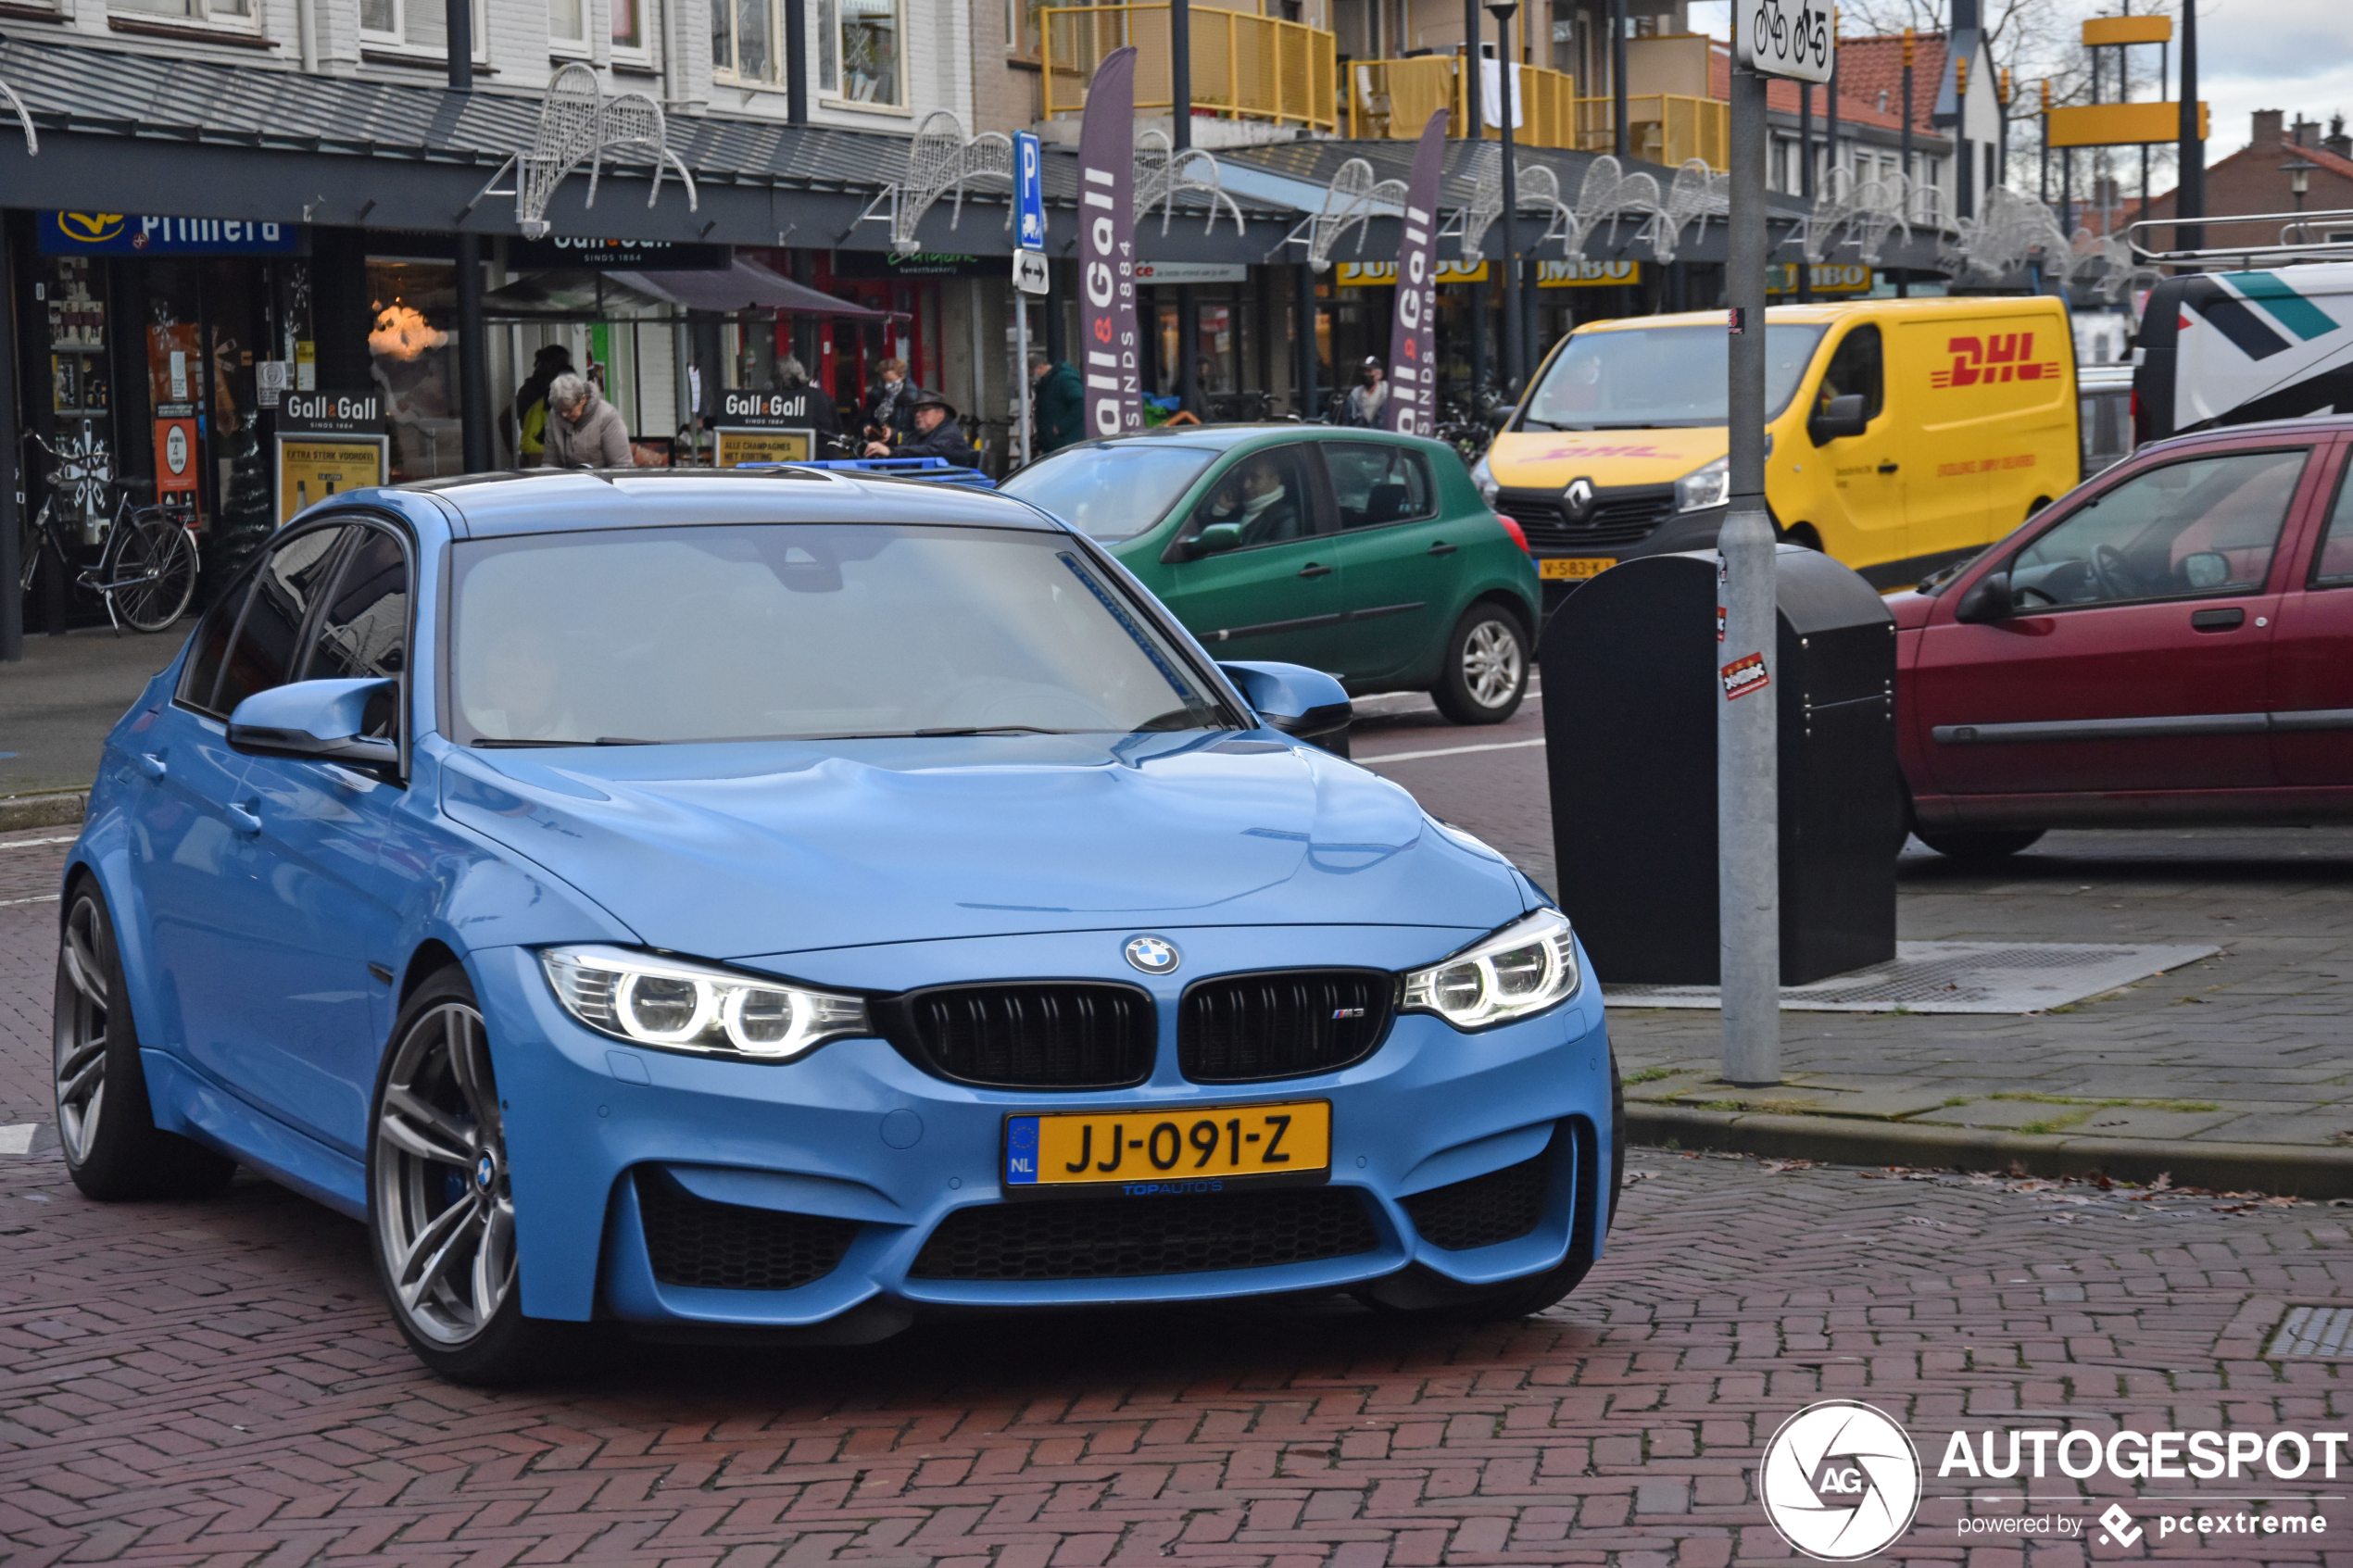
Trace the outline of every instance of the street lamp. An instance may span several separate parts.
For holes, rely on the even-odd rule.
[[[2306,198],[2309,193],[2309,175],[2318,166],[2310,161],[2298,157],[2278,166],[2281,171],[2288,175],[2296,207],[2299,213],[2304,209]]]
[[[1504,292],[1505,313],[1504,343],[1507,385],[1516,397],[1523,388],[1527,364],[1526,315],[1522,301],[1519,259],[1514,236],[1516,207],[1516,167],[1513,122],[1519,100],[1514,69],[1516,58],[1511,46],[1511,20],[1519,8],[1517,0],[1489,0],[1484,8],[1495,19],[1498,26],[1499,80],[1497,115],[1499,122],[1502,163],[1502,209],[1500,218],[1504,261]],[[1474,51],[1473,69],[1478,69]]]

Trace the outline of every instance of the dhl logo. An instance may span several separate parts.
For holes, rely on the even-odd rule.
[[[1931,384],[1936,388],[1963,387],[1983,383],[2057,379],[2058,368],[2055,361],[2032,361],[2033,332],[1989,334],[1982,339],[1971,335],[1949,339],[1946,350],[1954,356],[1951,367],[1931,372]]]

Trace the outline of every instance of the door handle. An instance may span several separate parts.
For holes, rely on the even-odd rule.
[[[1426,553],[1434,557],[1442,557],[1455,552],[1459,547],[1441,540],[1433,542]]]
[[[2235,629],[2244,624],[2246,614],[2242,607],[2229,607],[2195,610],[2190,618],[2192,628],[2196,631],[2221,631]]]
[[[139,771],[151,780],[161,780],[166,777],[168,770],[164,752],[140,754],[135,761]]]
[[[1330,574],[1334,569],[1311,561],[1302,568],[1297,574],[1300,578],[1315,578]]]
[[[253,808],[259,803],[256,801],[246,805],[230,804],[226,806],[226,813],[233,828],[242,834],[258,834],[262,827],[262,820]]]
[[[1900,465],[1894,462],[1885,462],[1878,465],[1877,471],[1881,474],[1891,474],[1898,471]]]

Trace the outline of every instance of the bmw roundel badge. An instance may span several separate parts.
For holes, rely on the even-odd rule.
[[[1139,935],[1128,940],[1124,948],[1125,958],[1134,968],[1148,974],[1162,975],[1173,972],[1180,964],[1180,956],[1176,947],[1164,938],[1151,935]]]

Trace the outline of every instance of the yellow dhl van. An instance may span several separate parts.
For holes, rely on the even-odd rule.
[[[2076,371],[2066,306],[2057,297],[1987,296],[1775,307],[1767,313],[1768,506],[1783,538],[1824,550],[1883,589],[1902,586],[1997,539],[2081,479]],[[1616,320],[1581,326],[1556,345],[1474,475],[1491,504],[1524,529],[1552,597],[1626,558],[1714,546],[1727,501],[1727,329],[1721,311]]]

